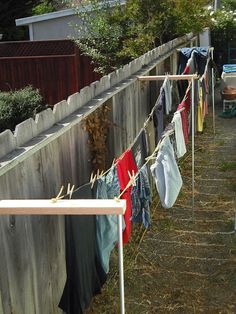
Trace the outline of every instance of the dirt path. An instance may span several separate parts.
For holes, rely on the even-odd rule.
[[[159,313],[215,313],[236,313],[236,235],[234,231],[234,225],[236,205],[236,118],[230,119],[216,118],[216,136],[213,135],[211,113],[207,118],[204,133],[196,136],[196,163],[195,202],[194,213],[191,207],[192,202],[191,185],[191,148],[187,149],[189,153],[181,163],[181,171],[185,184],[173,209],[165,210],[156,202],[152,209],[152,227],[147,231],[139,227],[134,228],[131,243],[125,247],[125,291],[126,313],[130,314]],[[119,295],[116,259],[116,251],[113,257],[113,264],[111,273],[102,294],[96,298],[88,313],[119,313]]]

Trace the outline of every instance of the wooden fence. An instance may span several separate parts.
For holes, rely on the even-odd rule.
[[[91,59],[81,54],[78,48],[73,41],[67,40],[53,40],[49,41],[32,41],[14,42],[0,43],[0,91],[7,91],[23,88],[29,84],[39,89],[47,104],[52,105],[61,100],[66,98],[70,95],[100,78],[100,76],[95,72]]]
[[[48,109],[38,114],[35,120],[29,119],[18,125],[14,133],[8,130],[0,134],[0,199],[51,198],[57,194],[61,186],[70,183],[77,185],[83,184],[89,180],[91,171],[90,152],[87,142],[88,136],[82,127],[83,120],[104,104],[111,108],[110,117],[113,123],[108,140],[109,158],[117,157],[130,145],[141,128],[147,116],[159,93],[159,83],[144,83],[137,80],[137,75],[146,75],[163,74],[167,71],[176,72],[177,56],[176,49],[185,46],[197,44],[197,38],[190,34],[171,41],[149,52],[120,69],[104,77],[72,95],[67,99],[56,104],[52,110]],[[48,217],[38,216],[1,216],[0,221],[0,253],[1,257],[0,278],[0,313],[8,314],[45,313],[53,314],[61,313],[57,306],[64,286],[65,276],[64,223],[63,217],[52,216]]]

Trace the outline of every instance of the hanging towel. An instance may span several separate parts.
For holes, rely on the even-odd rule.
[[[153,177],[155,181],[156,186],[163,208],[171,208],[174,204],[177,198],[183,183],[182,178],[180,174],[179,169],[174,156],[174,151],[170,141],[169,137],[165,137],[162,142],[160,150],[158,153],[155,163],[151,167],[151,172]]]
[[[117,160],[117,170],[120,186],[121,192],[125,189],[127,185],[130,180],[128,173],[128,171],[132,174],[133,170],[135,175],[137,171],[137,167],[134,161],[131,150],[127,149]],[[126,243],[128,242],[131,234],[131,191],[132,187],[130,186],[125,192],[122,196],[121,198],[126,200],[126,211],[124,215],[125,223],[126,227],[123,233],[123,242]]]
[[[109,272],[109,267],[110,255],[117,242],[118,238],[118,226],[117,215],[96,215],[96,235],[97,241],[98,251],[104,271],[107,273]],[[97,188],[96,199],[113,199],[119,196],[120,192],[120,186],[118,178],[116,166],[113,166],[107,175],[97,180]],[[123,231],[125,228],[125,223],[123,218]]]
[[[172,123],[174,123],[175,136],[177,152],[177,157],[180,158],[186,153],[186,148],[184,136],[183,131],[182,120],[180,112],[176,111],[174,115],[172,121]]]

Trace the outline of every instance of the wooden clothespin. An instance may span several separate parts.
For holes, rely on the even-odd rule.
[[[70,200],[72,198],[72,194],[74,190],[75,185],[73,185],[70,189],[70,182],[67,187],[67,195],[69,195]]]
[[[94,176],[92,171],[90,178],[91,190],[93,187],[97,177],[96,174]]]
[[[130,185],[135,186],[136,185],[136,181],[135,177],[134,170],[132,170],[132,176],[131,174],[128,170],[128,174],[130,179]]]
[[[59,200],[64,198],[64,195],[61,195],[64,189],[64,186],[62,186],[57,196],[56,197],[51,199],[52,202],[54,203],[58,201]]]

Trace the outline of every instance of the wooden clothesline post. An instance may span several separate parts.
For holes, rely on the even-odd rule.
[[[183,75],[185,74],[181,75],[167,75],[147,76],[137,76],[138,80],[145,81],[151,81],[164,80],[167,78],[170,80],[186,80],[191,81],[192,86],[194,86],[194,80],[200,79],[198,78],[200,77],[196,74]],[[194,99],[195,95],[194,92],[194,88],[192,88],[192,93],[191,110],[192,130],[192,201],[193,219],[194,217],[194,200],[195,194],[194,190],[195,172],[195,164],[194,145],[195,145],[194,140],[195,133],[194,126]]]
[[[126,210],[126,200],[96,199],[85,199],[87,200],[79,199],[71,199],[67,200],[63,199],[54,202],[51,200],[47,200],[43,199],[37,200],[32,199],[32,200],[26,199],[28,200],[0,200],[0,215],[105,215],[112,214],[117,215],[118,221],[118,243],[119,265],[119,274],[120,296],[120,313],[125,314],[124,284],[123,254],[123,242],[122,219],[124,214]]]

